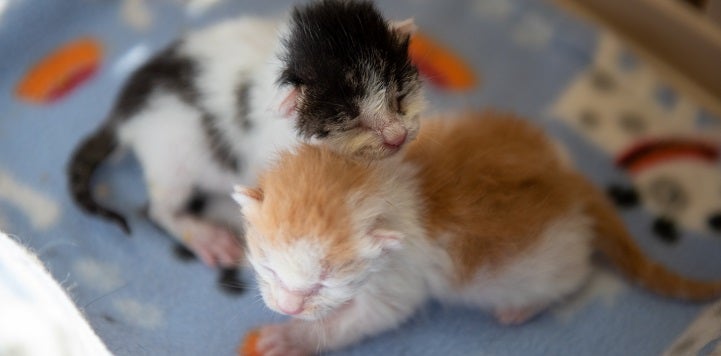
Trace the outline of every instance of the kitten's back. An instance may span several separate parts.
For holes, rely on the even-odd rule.
[[[555,218],[567,212],[575,204],[573,192],[565,187],[566,171],[554,145],[540,130],[513,115],[468,113],[456,118],[442,118],[425,122],[419,138],[409,148],[406,159],[419,167],[420,190],[426,205],[426,226],[431,237],[446,236],[450,233],[453,238],[449,245],[450,253],[457,258],[461,281],[470,278],[480,266],[500,266],[520,252],[533,246],[540,237],[540,232]]]
[[[576,212],[581,212],[589,218],[593,229],[593,247],[600,252],[633,281],[661,295],[688,300],[707,300],[721,295],[721,281],[710,282],[684,277],[649,258],[637,245],[614,208],[597,188],[583,176],[567,167],[567,162],[552,140],[539,129],[525,121],[511,116],[487,113],[462,115],[457,121],[438,120],[425,123],[418,139],[410,148],[406,159],[420,168],[419,180],[422,194],[426,201],[426,226],[431,238],[451,238],[446,242],[462,283],[469,280],[481,267],[488,269],[501,268],[516,260],[539,243],[545,232],[554,222]]]

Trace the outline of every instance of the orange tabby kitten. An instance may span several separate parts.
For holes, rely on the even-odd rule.
[[[577,290],[590,274],[592,250],[598,249],[631,279],[662,295],[695,300],[707,299],[721,294],[721,283],[690,280],[673,273],[643,255],[604,196],[582,176],[572,170],[549,138],[523,120],[491,114],[467,114],[456,120],[426,121],[419,137],[403,155],[383,161],[358,162],[322,148],[307,145],[281,154],[276,164],[260,176],[259,188],[238,188],[234,198],[240,201],[246,221],[249,259],[257,273],[263,299],[270,309],[295,317],[287,323],[262,327],[257,349],[265,355],[285,355],[337,349],[399,325],[429,298],[475,306],[493,312],[502,324],[521,323],[549,305]]]

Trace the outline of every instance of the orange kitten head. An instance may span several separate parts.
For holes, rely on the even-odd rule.
[[[373,174],[374,168],[367,163],[359,163],[325,149],[304,144],[294,152],[282,153],[278,162],[260,177],[258,189],[237,187],[234,197],[241,205],[246,224],[246,238],[248,249],[248,258],[255,270],[263,299],[268,307],[278,312],[300,318],[311,320],[322,318],[330,312],[350,302],[370,275],[383,260],[384,252],[401,246],[402,234],[389,229],[383,218],[387,205],[381,195],[378,179]]]

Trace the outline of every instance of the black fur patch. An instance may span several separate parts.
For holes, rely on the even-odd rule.
[[[198,99],[199,93],[194,84],[194,79],[197,74],[197,64],[190,58],[179,53],[180,42],[177,42],[158,54],[147,63],[134,72],[124,86],[113,110],[113,116],[121,119],[131,117],[144,107],[153,91],[160,87],[177,93],[182,101],[194,106]]]
[[[239,160],[235,155],[229,142],[228,143],[223,134],[218,128],[215,123],[215,117],[206,112],[202,117],[201,122],[210,146],[211,151],[215,160],[223,167],[231,171],[238,172],[240,169],[240,164]]]
[[[207,204],[207,196],[199,190],[195,190],[186,203],[184,211],[194,216],[201,216],[206,208]]]
[[[247,131],[252,128],[252,123],[249,116],[251,83],[247,81],[241,81],[236,90],[236,101],[237,109],[236,120],[243,129]]]
[[[240,294],[244,292],[247,288],[246,286],[238,276],[239,272],[237,268],[226,268],[220,270],[218,277],[218,282],[221,289],[227,293],[232,294]]]
[[[185,246],[179,243],[174,246],[173,251],[174,251],[174,255],[183,261],[188,261],[192,260],[196,258],[195,254],[189,249]]]
[[[112,209],[106,207],[96,201],[92,191],[92,178],[95,171],[102,163],[107,156],[116,148],[117,144],[116,138],[111,128],[104,127],[99,130],[87,138],[76,148],[71,157],[67,168],[69,188],[74,200],[83,209],[89,213],[98,215],[116,223],[122,228],[125,233],[130,234],[130,228],[125,218],[118,212]]]
[[[408,57],[408,38],[391,30],[385,20],[372,3],[363,1],[323,0],[295,8],[292,14],[288,37],[284,39],[285,52],[282,57],[283,67],[279,82],[303,87],[302,99],[299,104],[297,128],[304,137],[325,137],[332,131],[352,128],[359,113],[358,102],[371,89],[367,79],[371,74],[382,81],[381,85],[387,88],[414,88],[407,82],[418,81],[418,73]]]

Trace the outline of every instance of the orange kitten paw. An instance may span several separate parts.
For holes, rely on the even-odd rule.
[[[307,351],[295,340],[290,336],[290,328],[289,324],[275,324],[261,327],[258,331],[258,335],[255,350],[258,352],[254,355],[271,356],[305,356],[313,354]]]
[[[263,356],[257,349],[257,345],[260,333],[258,329],[253,329],[248,333],[240,346],[237,351],[238,356]]]

